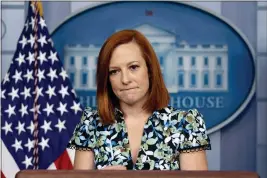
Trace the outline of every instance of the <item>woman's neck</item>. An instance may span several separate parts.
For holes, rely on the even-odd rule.
[[[150,115],[152,114],[150,113],[144,109],[143,108],[143,103],[134,105],[135,106],[131,106],[124,103],[121,103],[120,106],[122,111],[124,115],[124,118],[143,118],[144,116],[147,117]]]

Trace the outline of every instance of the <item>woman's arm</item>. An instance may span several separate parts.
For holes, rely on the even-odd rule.
[[[90,170],[94,169],[95,165],[94,164],[94,155],[93,151],[82,151],[76,150],[75,152],[74,165],[74,169],[79,170]]]
[[[180,169],[183,170],[208,170],[208,166],[206,156],[206,152],[204,151],[191,151],[193,152],[184,153],[186,152],[181,152],[180,157]]]

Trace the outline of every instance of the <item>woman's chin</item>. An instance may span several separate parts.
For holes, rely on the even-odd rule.
[[[127,98],[129,99],[124,99],[123,102],[124,103],[128,105],[132,105],[130,106],[137,104],[139,100],[134,98]]]

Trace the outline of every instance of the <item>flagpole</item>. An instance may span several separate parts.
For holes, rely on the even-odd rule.
[[[38,19],[39,8],[37,2],[38,1],[30,2],[30,3],[34,3],[35,10],[34,15],[34,40],[35,38],[34,45],[34,88],[35,92],[34,105],[34,142],[33,161],[33,169],[38,169],[39,156],[38,147],[38,123],[38,107],[37,109],[38,94],[37,90],[38,78],[37,74],[38,70],[38,63],[37,59],[38,55]]]

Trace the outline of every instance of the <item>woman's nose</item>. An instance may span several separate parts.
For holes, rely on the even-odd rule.
[[[121,78],[121,82],[126,85],[127,84],[131,83],[130,82],[130,80],[129,73],[127,72],[122,72]]]

